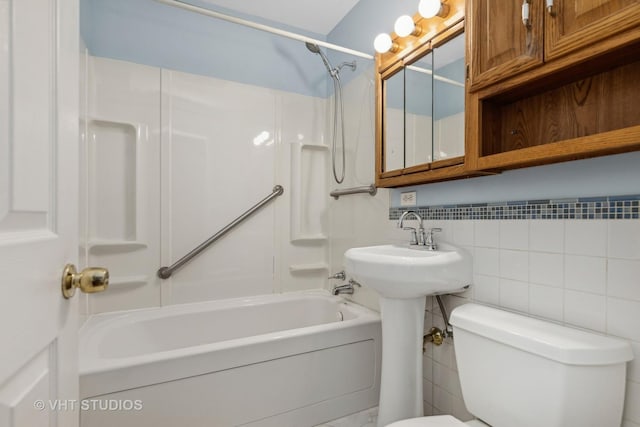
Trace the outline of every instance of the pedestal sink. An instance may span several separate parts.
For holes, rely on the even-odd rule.
[[[364,286],[375,289],[379,294],[382,322],[382,367],[378,427],[382,427],[394,421],[423,416],[422,377],[422,341],[424,325],[425,296],[430,295],[459,292],[471,283],[472,273],[471,256],[462,249],[441,242],[437,250],[431,251],[421,246],[399,245],[387,245],[353,248],[346,251],[344,258],[346,275]]]

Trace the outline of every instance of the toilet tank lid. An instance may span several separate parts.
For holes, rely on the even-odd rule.
[[[450,322],[453,326],[487,338],[564,364],[577,365],[605,365],[622,363],[633,359],[633,353],[630,345],[627,341],[572,328],[549,322],[485,306],[470,303],[455,308],[451,314]]]

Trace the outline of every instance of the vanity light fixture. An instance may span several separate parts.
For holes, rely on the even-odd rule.
[[[448,0],[420,0],[418,8],[420,16],[427,19],[435,17],[446,18],[450,10],[450,6],[445,2]],[[419,37],[423,32],[422,26],[416,24],[411,16],[407,15],[402,15],[395,21],[394,30],[397,37],[401,38],[411,36]],[[377,53],[395,52],[399,49],[399,45],[393,41],[389,34],[381,33],[374,40],[374,47]]]
[[[422,32],[421,26],[415,24],[412,17],[408,15],[401,15],[396,21],[394,26],[394,30],[396,34],[400,37],[405,37],[411,35],[415,36],[419,36]]]
[[[396,52],[399,48],[397,43],[394,43],[389,34],[385,33],[380,33],[374,40],[374,46],[375,50],[379,53],[383,53],[391,51],[392,52]]]
[[[418,11],[421,16],[428,19],[437,16],[441,18],[445,18],[449,12],[449,6],[440,0],[420,0]]]

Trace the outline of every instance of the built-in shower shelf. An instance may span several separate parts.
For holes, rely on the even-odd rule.
[[[328,238],[326,235],[322,234],[316,234],[314,235],[303,235],[299,236],[292,240],[292,243],[306,243],[323,242],[327,240]]]
[[[136,286],[143,285],[147,284],[149,278],[145,275],[136,275],[134,276],[130,276],[114,277],[110,278],[109,283],[110,286]]]
[[[92,240],[87,243],[87,249],[91,251],[109,250],[116,251],[132,251],[147,248],[147,244],[143,242],[133,241],[104,240]]]
[[[330,166],[328,162],[329,156],[329,146],[296,142],[290,144],[291,156],[290,223],[290,241],[295,243],[302,242],[318,242],[327,240],[327,224],[326,213],[328,209],[328,204],[326,196],[328,192],[327,187],[328,180],[327,171]]]
[[[149,205],[145,188],[145,143],[148,139],[148,126],[143,123],[134,123],[108,118],[91,118],[87,124],[87,164],[86,171],[88,184],[87,188],[88,216],[88,249],[93,250],[102,249],[113,253],[118,250],[127,251],[146,248],[146,244],[139,243],[145,240],[145,220],[148,216]]]
[[[316,271],[329,270],[328,264],[324,263],[310,263],[308,264],[298,264],[290,265],[289,269],[291,273],[301,273],[312,272]]]

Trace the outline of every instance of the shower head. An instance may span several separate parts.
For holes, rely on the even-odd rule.
[[[317,44],[306,42],[305,45],[307,49],[313,53],[320,55],[321,58],[330,75],[333,77],[337,75],[338,70],[333,68],[333,67],[326,56]]]
[[[313,53],[319,54],[320,53],[320,49],[318,45],[308,42],[306,42],[305,45],[307,49]]]

